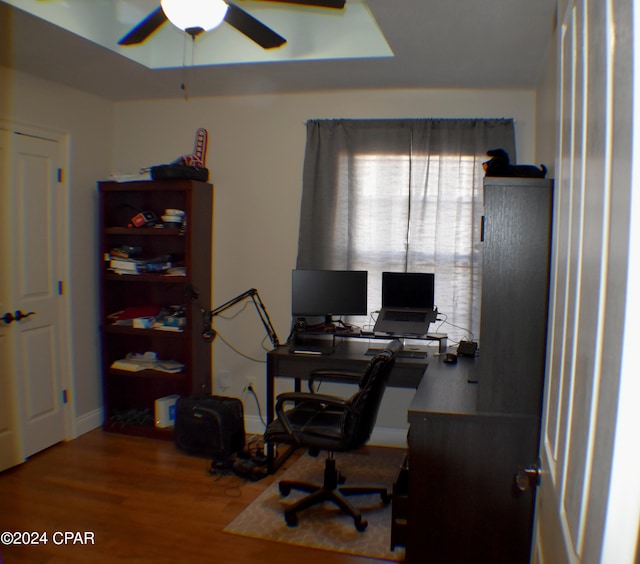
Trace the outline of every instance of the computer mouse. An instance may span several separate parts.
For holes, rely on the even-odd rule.
[[[452,364],[457,362],[457,355],[453,353],[446,353],[443,360],[444,363]]]

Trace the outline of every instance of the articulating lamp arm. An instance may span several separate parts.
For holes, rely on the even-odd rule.
[[[205,312],[207,322],[206,327],[202,334],[203,338],[208,341],[212,341],[215,337],[216,333],[210,326],[211,319],[237,304],[249,298],[251,299],[274,348],[280,345],[277,334],[273,326],[265,306],[260,297],[257,289],[251,288],[225,303],[215,308],[209,312]]]

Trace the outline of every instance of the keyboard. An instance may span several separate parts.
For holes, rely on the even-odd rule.
[[[426,351],[407,350],[403,350],[398,353],[398,357],[401,358],[421,359],[425,359],[429,356]],[[377,348],[373,347],[367,349],[365,353],[366,356],[374,356],[384,350],[383,348]]]

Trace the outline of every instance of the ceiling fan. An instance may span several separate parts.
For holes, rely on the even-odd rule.
[[[199,34],[212,29],[224,21],[265,49],[269,49],[282,46],[287,40],[234,3],[224,0],[210,0],[199,3],[209,9],[215,5],[214,11],[218,12],[213,24],[206,24],[196,17],[196,24],[181,24],[174,16],[180,19],[188,3],[183,0],[174,1],[162,0],[160,5],[122,38],[118,41],[119,45],[134,45],[142,43],[168,20],[176,25],[194,37]],[[263,0],[266,1],[323,8],[344,9],[345,0]]]

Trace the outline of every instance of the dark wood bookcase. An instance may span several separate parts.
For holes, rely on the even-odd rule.
[[[212,283],[212,242],[213,186],[207,183],[187,180],[162,180],[164,181],[98,182],[100,213],[100,319],[104,415],[104,430],[169,439],[173,437],[171,429],[155,428],[154,405],[157,398],[175,394],[183,396],[199,393],[211,393],[211,345],[201,338],[203,320],[200,308],[210,306]],[[170,254],[176,265],[184,266],[184,274],[152,273],[119,274],[110,269],[110,250],[127,245],[140,248],[140,256],[147,259]],[[183,306],[186,324],[180,332],[115,324],[115,313],[138,308]],[[140,353],[155,352],[159,360],[175,360],[185,365],[181,372],[171,373],[148,369],[134,372],[114,369],[113,363],[131,353]],[[185,221],[180,227],[133,227],[130,220],[139,212],[152,211],[160,221],[167,208],[185,211]],[[193,300],[191,289],[199,295],[198,301]]]

